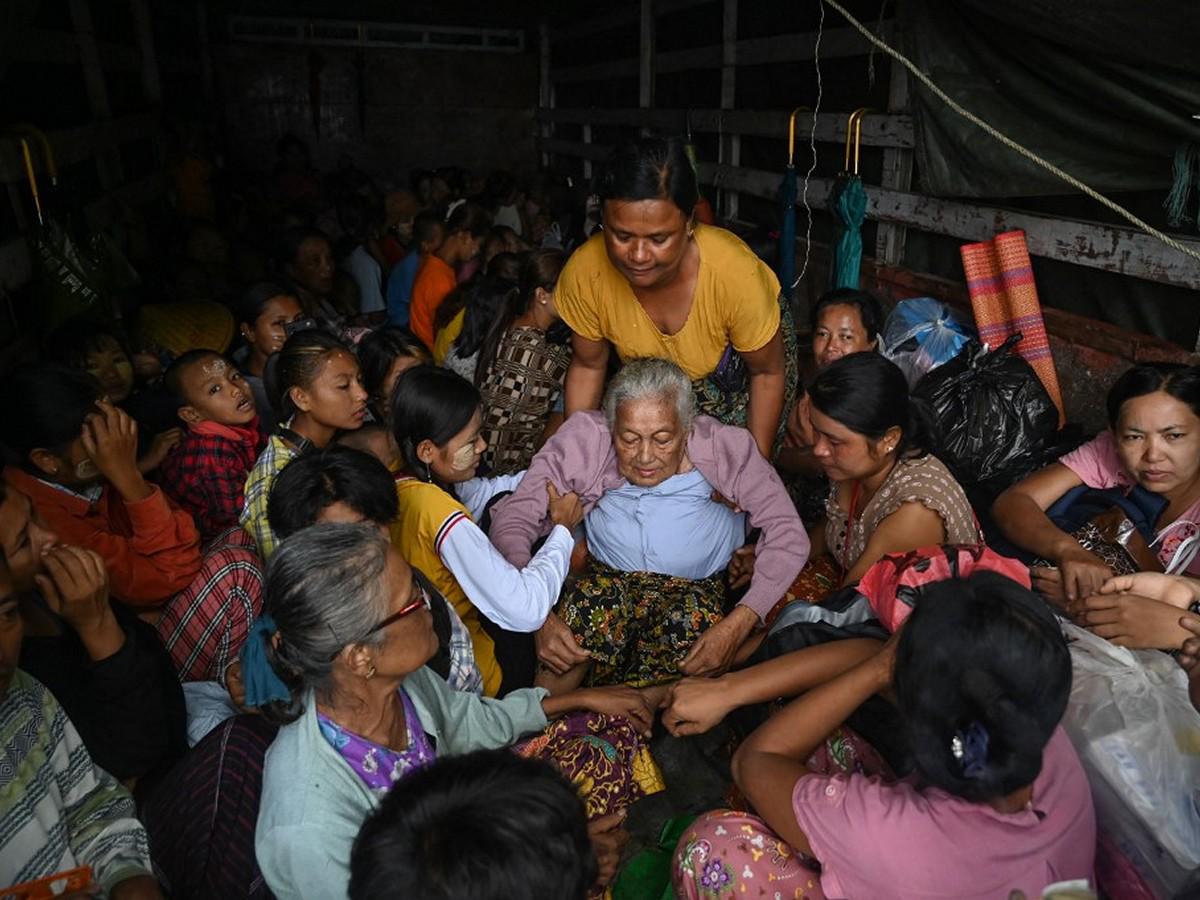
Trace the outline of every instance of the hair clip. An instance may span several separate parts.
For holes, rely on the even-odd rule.
[[[982,775],[988,759],[989,735],[985,727],[977,721],[973,721],[965,728],[956,732],[950,743],[951,754],[961,767],[964,777],[973,778]]]

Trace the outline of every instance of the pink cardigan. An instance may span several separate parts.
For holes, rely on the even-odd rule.
[[[688,458],[714,488],[746,512],[751,526],[761,529],[753,578],[741,602],[763,619],[783,596],[807,560],[810,547],[808,537],[793,504],[774,468],[759,453],[753,437],[745,429],[722,424],[713,418],[700,415],[694,419],[687,446]],[[549,481],[561,492],[575,491],[588,512],[605,491],[621,486],[625,481],[619,473],[610,430],[602,414],[594,410],[574,413],[534,457],[516,492],[495,505],[489,538],[510,563],[521,569],[530,561],[533,541],[550,531],[545,484]]]

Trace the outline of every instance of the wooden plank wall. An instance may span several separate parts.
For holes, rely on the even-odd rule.
[[[599,63],[545,67],[540,114],[542,159],[567,158],[585,161],[585,175],[609,148],[590,141],[593,126],[657,129],[679,133],[688,115],[693,132],[721,133],[720,161],[700,163],[701,182],[719,187],[721,213],[728,219],[737,219],[738,197],[776,198],[781,174],[742,167],[737,156],[737,139],[750,136],[786,137],[789,110],[730,109],[738,67],[764,63],[812,59],[818,42],[814,33],[783,34],[746,40],[736,38],[737,0],[724,0],[723,31],[707,46],[656,54],[653,24],[661,17],[710,0],[642,0],[640,9],[624,8],[566,28],[542,31],[543,59],[549,61],[556,41],[603,34],[623,23],[640,22],[640,47],[614,48],[613,58]],[[968,241],[985,240],[1004,230],[1024,229],[1031,254],[1067,263],[1200,291],[1200,262],[1135,229],[975,204],[920,194],[912,190],[913,123],[910,114],[907,72],[891,65],[887,112],[867,114],[863,120],[862,145],[884,148],[881,183],[867,185],[868,217],[879,224],[873,259],[867,259],[865,278],[898,271],[904,260],[905,236],[909,228]],[[723,109],[661,109],[652,103],[657,74],[721,68]],[[572,109],[555,108],[556,85],[634,76],[639,76],[640,108]],[[1173,355],[1168,343],[1146,336],[1113,337],[1111,326],[1079,328],[1083,317],[1051,313],[1046,318],[1085,342],[1094,338],[1107,351],[1124,341],[1126,358]],[[865,56],[868,47],[860,34],[832,22],[820,35],[819,55],[823,61]],[[814,126],[817,142],[843,143],[850,110],[820,113]],[[816,178],[809,183],[808,200],[817,209],[828,209],[834,179]],[[568,140],[554,135],[556,124],[582,126],[582,140]],[[814,125],[811,114],[800,113],[796,131],[807,138]],[[928,275],[923,284],[935,290],[940,282]],[[1186,245],[1200,250],[1200,240],[1182,239]]]
[[[11,0],[22,5],[24,14],[9,20],[14,25],[0,33],[0,58],[2,66],[51,65],[72,68],[86,89],[88,118],[73,125],[50,130],[46,134],[60,172],[90,163],[95,166],[99,192],[84,198],[84,214],[92,227],[101,227],[120,218],[126,210],[163,197],[166,186],[162,119],[163,76],[182,73],[193,64],[203,42],[203,2],[152,5],[149,0],[69,0],[69,22],[65,31],[34,26],[37,0]],[[0,292],[12,292],[27,284],[32,275],[25,234],[36,225],[36,214],[26,175],[21,145],[14,135],[0,133],[0,184],[4,186],[16,231],[0,234]],[[95,16],[108,15],[109,3],[126,3],[134,27],[127,44],[99,38]],[[168,19],[178,32],[193,35],[198,44],[193,54],[166,53],[161,60],[155,45],[155,21]],[[132,72],[141,81],[142,108],[114,113],[109,84],[114,79],[127,79]],[[159,164],[152,170],[127,171],[121,155],[124,146],[152,141]],[[48,188],[44,156],[37,141],[31,141],[34,165],[42,191]]]

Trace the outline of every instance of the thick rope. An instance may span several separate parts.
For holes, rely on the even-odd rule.
[[[903,65],[934,94],[958,114],[974,124],[1003,144],[1051,173],[1073,187],[1105,206],[1132,224],[1176,250],[1200,262],[1200,251],[1187,246],[1169,235],[1155,228],[1128,210],[1103,195],[1067,172],[1016,142],[959,104],[939,87],[906,56],[886,43],[852,15],[836,0],[822,0],[838,12],[872,44],[891,56]]]

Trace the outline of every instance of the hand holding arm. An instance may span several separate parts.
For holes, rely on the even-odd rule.
[[[1166,649],[1178,649],[1189,638],[1190,632],[1180,624],[1179,608],[1173,605],[1133,593],[1095,594],[1083,601],[1077,623],[1117,645],[1133,648]]]
[[[542,702],[543,710],[548,719],[571,711],[584,710],[614,716],[624,716],[644,736],[649,737],[652,728],[655,711],[648,706],[642,692],[632,687],[622,685],[617,686],[594,688],[583,688],[557,695],[547,695]]]
[[[805,762],[834,728],[838,727],[866,699],[890,686],[896,639],[894,635],[882,650],[796,700],[750,735],[734,755],[733,772],[735,781],[768,825],[799,852],[812,852],[807,837],[799,827],[792,806],[792,795],[797,780],[809,774]]]
[[[791,697],[824,683],[876,654],[881,646],[879,641],[868,639],[848,639],[794,651],[769,661],[715,678],[687,678],[677,684],[664,702],[663,722],[668,731],[676,735],[696,734],[706,731],[733,709],[754,703],[767,702],[783,697]]]

